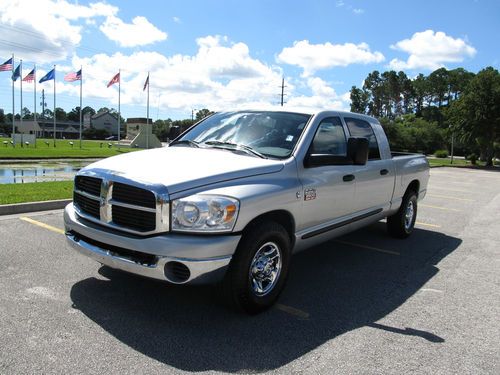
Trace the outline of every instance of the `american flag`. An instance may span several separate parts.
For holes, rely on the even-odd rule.
[[[69,82],[73,82],[79,80],[81,80],[82,76],[82,71],[81,69],[77,72],[72,72],[65,75],[64,80]]]
[[[1,65],[0,66],[0,71],[12,71],[13,67],[13,58],[10,58]]]
[[[107,85],[108,88],[114,84],[120,82],[120,73],[117,73],[111,80]]]
[[[29,82],[33,82],[35,79],[35,69],[33,69],[30,73],[25,76],[22,81]]]

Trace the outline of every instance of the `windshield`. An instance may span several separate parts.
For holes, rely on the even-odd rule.
[[[232,112],[218,113],[206,119],[190,130],[174,143],[198,145],[202,147],[220,147],[226,145],[238,146],[241,148],[253,150],[257,153],[269,157],[282,159],[290,156],[306,124],[311,116],[304,114],[281,112],[242,111],[240,112]]]

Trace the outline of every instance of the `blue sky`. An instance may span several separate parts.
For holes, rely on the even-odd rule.
[[[83,106],[118,108],[118,85],[106,88],[107,82],[121,69],[121,112],[124,117],[146,117],[146,94],[141,89],[150,70],[150,118],[188,118],[193,108],[219,110],[241,107],[275,106],[279,100],[281,77],[286,79],[286,106],[349,109],[349,90],[352,85],[360,86],[368,73],[374,70],[402,70],[412,77],[419,73],[427,74],[441,66],[451,69],[461,66],[475,73],[488,65],[500,69],[500,55],[498,45],[500,38],[500,1],[469,0],[455,1],[421,1],[417,2],[344,0],[340,1],[235,1],[231,0],[207,1],[126,1],[0,0],[0,64],[14,54],[17,62],[23,58],[23,77],[37,63],[38,79],[56,63],[57,105],[68,111],[79,104],[79,84],[63,82],[63,74],[83,68]],[[12,93],[9,73],[0,73],[0,106],[7,113],[12,111]],[[33,111],[33,83],[23,85],[23,105]],[[37,85],[37,98],[45,88],[48,107],[52,109],[53,97],[52,81]],[[20,106],[19,80],[15,86],[16,113]]]

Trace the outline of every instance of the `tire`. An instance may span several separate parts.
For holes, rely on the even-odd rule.
[[[277,299],[284,287],[287,278],[291,254],[291,242],[288,234],[281,224],[270,221],[265,221],[252,226],[244,234],[240,242],[221,286],[224,300],[233,308],[251,314],[257,314],[271,307]]]
[[[397,213],[387,218],[387,229],[390,235],[396,238],[407,238],[413,231],[416,219],[417,213],[417,194],[413,191],[408,191],[403,198],[402,203]]]

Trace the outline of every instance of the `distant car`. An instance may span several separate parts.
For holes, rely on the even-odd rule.
[[[107,137],[106,136],[105,140],[112,141],[117,141],[118,139],[119,138],[115,135]]]

